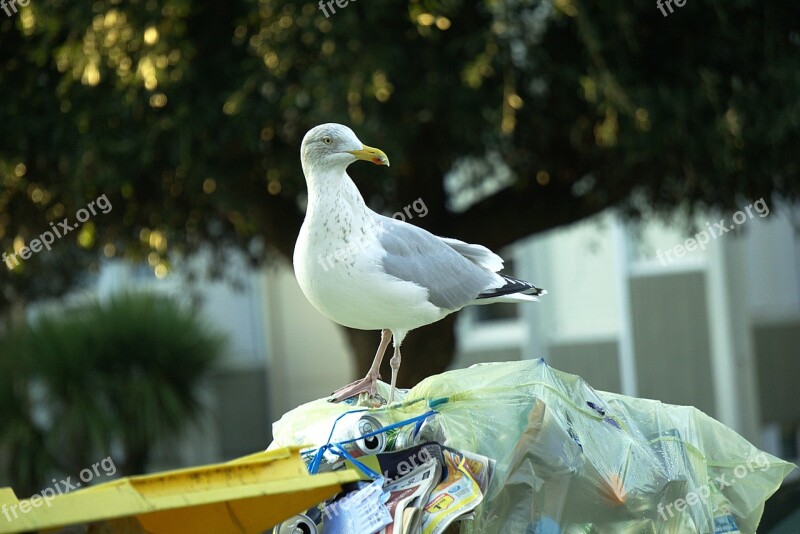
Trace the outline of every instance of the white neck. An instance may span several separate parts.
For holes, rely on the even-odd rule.
[[[309,165],[304,165],[304,170],[308,187],[308,202],[304,226],[307,230],[311,225],[312,220],[324,221],[326,233],[322,238],[330,234],[344,237],[355,229],[369,223],[372,218],[372,213],[366,205],[358,189],[346,172],[346,165],[323,169]]]
[[[312,166],[304,167],[304,171],[308,188],[308,212],[312,211],[322,203],[343,199],[352,204],[365,206],[362,196],[353,182],[346,172],[346,165],[322,169]]]

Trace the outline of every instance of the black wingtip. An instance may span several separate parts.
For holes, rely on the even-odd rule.
[[[513,294],[522,294],[534,296],[539,296],[547,294],[546,290],[539,288],[528,282],[501,273],[497,273],[506,280],[506,284],[502,287],[486,291],[478,295],[477,299],[488,298],[493,298]]]

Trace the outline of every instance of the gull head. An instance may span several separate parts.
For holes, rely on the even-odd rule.
[[[310,130],[304,137],[301,147],[301,160],[304,169],[317,168],[334,168],[339,167],[343,169],[357,160],[369,161],[375,164],[389,166],[389,160],[385,153],[381,150],[364,145],[350,128],[340,124],[332,123],[326,123],[318,126]]]

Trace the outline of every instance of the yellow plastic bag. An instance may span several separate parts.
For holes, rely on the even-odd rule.
[[[755,532],[766,500],[795,466],[757,449],[734,431],[696,409],[595,391],[578,376],[560,372],[537,360],[515,362],[483,364],[430,377],[400,396],[401,403],[367,412],[387,424],[402,421],[433,408],[439,412],[435,420],[447,446],[488,456],[498,462],[487,494],[472,520],[462,522],[462,533],[606,533]],[[338,416],[357,407],[346,403],[335,404],[321,398],[285,414],[273,427],[274,447],[294,445],[322,446],[327,442],[333,422]],[[388,385],[379,383],[379,395],[388,396]]]

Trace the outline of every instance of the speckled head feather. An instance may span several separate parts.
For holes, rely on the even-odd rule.
[[[357,158],[348,151],[362,150],[363,144],[351,129],[343,125],[332,123],[326,123],[318,126],[310,130],[303,139],[301,147],[301,160],[304,170],[307,168],[338,167],[344,168],[351,163],[355,162]]]
[[[364,145],[350,128],[340,124],[332,123],[326,123],[311,129],[305,136],[301,145],[301,162],[307,178],[312,174],[311,169],[324,169],[342,171],[350,164],[359,159],[370,161],[379,165],[389,165],[388,157],[381,151]]]

